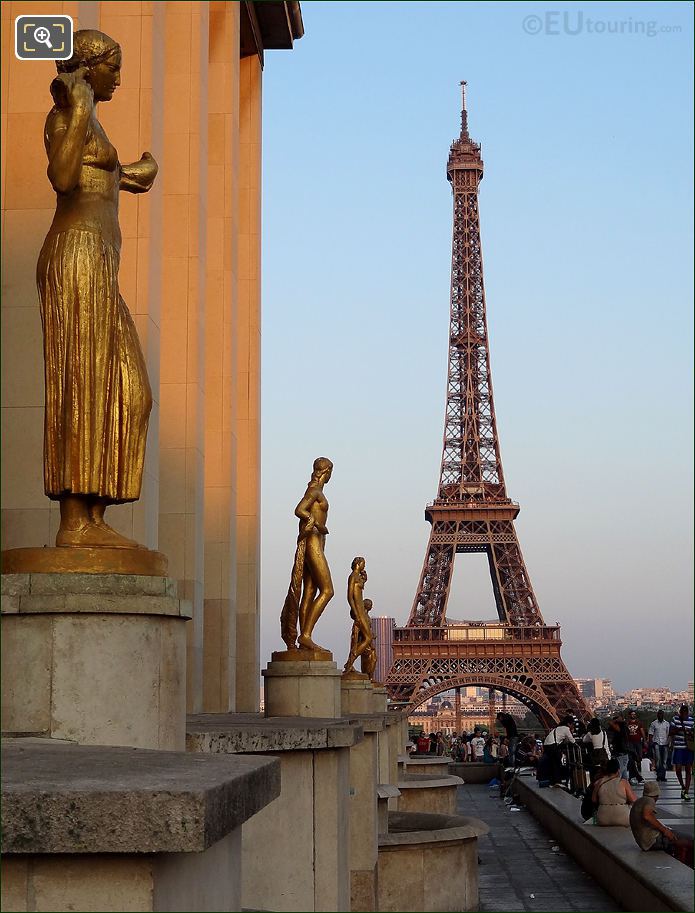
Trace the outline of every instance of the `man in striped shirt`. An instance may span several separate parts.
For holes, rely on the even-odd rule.
[[[677,778],[681,786],[681,800],[691,801],[689,791],[691,782],[694,753],[692,747],[695,722],[690,715],[688,704],[683,704],[680,708],[679,714],[672,719],[670,731],[670,736],[673,747],[673,762]],[[683,768],[685,768],[685,781],[683,777]]]

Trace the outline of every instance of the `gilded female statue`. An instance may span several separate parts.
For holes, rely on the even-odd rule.
[[[362,656],[372,643],[371,625],[363,597],[364,586],[368,578],[365,569],[365,558],[357,556],[353,559],[347,587],[347,597],[350,608],[350,615],[353,621],[350,652],[344,668],[344,673],[354,672],[354,664],[358,657]]]
[[[326,524],[329,505],[322,488],[331,478],[333,464],[328,458],[320,457],[314,461],[312,474],[305,493],[295,510],[295,514],[299,520],[299,532],[290,585],[281,616],[281,632],[288,649],[295,649],[298,643],[299,649],[328,652],[314,643],[311,636],[315,625],[334,593],[330,570],[324,554],[325,539],[328,534]],[[299,637],[296,631],[299,622]]]
[[[136,543],[121,536],[103,521],[106,506],[139,499],[149,416],[152,400],[145,362],[131,315],[119,293],[118,276],[121,237],[118,220],[119,191],[148,192],[156,178],[158,164],[147,151],[138,162],[122,166],[97,117],[97,104],[109,101],[120,83],[121,49],[114,40],[97,30],[79,30],[74,34],[73,57],[57,63],[58,75],[50,85],[54,104],[46,120],[44,138],[49,163],[47,174],[57,196],[56,212],[38,259],[37,278],[44,338],[45,387],[44,480],[47,497],[60,501],[60,526],[55,543],[59,546],[136,547]]]

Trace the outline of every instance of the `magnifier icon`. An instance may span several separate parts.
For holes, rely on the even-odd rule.
[[[33,34],[34,40],[38,43],[45,44],[48,48],[52,50],[53,46],[50,40],[50,34],[49,30],[45,27],[42,26],[35,29]]]

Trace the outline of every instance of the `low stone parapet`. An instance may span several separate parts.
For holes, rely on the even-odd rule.
[[[47,739],[5,740],[2,750],[3,857],[2,910],[20,913],[71,909],[97,911],[228,911],[241,909],[241,825],[280,794],[280,764],[263,757],[218,758],[148,750],[60,744]]]
[[[486,784],[495,778],[499,778],[501,765],[498,763],[470,762],[454,762],[448,761],[448,770],[449,774],[461,777],[467,784]]]

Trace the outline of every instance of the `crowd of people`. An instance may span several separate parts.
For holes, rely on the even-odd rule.
[[[582,800],[582,817],[599,826],[631,828],[637,845],[643,850],[664,850],[688,865],[693,866],[693,840],[662,824],[656,815],[655,806],[660,794],[659,784],[667,782],[667,772],[673,770],[681,791],[681,800],[689,803],[694,753],[694,723],[688,704],[683,704],[677,714],[669,721],[661,709],[646,731],[635,711],[618,712],[603,725],[596,717],[586,726],[575,717],[566,716],[542,738],[538,733],[530,733],[520,737],[516,722],[509,713],[497,713],[495,730],[478,726],[472,731],[450,736],[440,732],[420,736],[409,744],[409,751],[439,756],[449,756],[456,762],[475,762],[496,765],[490,776],[501,780],[513,776],[510,770],[533,766],[540,786],[562,787],[567,784],[573,765],[589,773],[589,783]],[[643,759],[649,759],[650,770],[656,772],[656,780],[645,781],[642,772]],[[573,746],[574,762],[568,764],[569,746]],[[639,797],[632,789],[643,784],[643,793]]]
[[[680,788],[682,801],[691,801],[690,790],[694,755],[693,736],[694,721],[685,703],[671,721],[666,720],[664,712],[660,709],[646,732],[636,712],[618,713],[603,727],[597,718],[592,719],[586,729],[569,716],[549,732],[544,743],[544,753],[538,767],[538,777],[543,785],[562,786],[568,775],[568,765],[562,763],[566,745],[573,744],[581,746],[581,767],[589,771],[590,783],[584,794],[581,811],[584,820],[592,818],[595,825],[609,827],[630,827],[638,846],[643,850],[664,850],[693,868],[693,842],[691,838],[664,825],[656,815],[655,806],[660,794],[660,783],[667,783],[667,771],[673,769]],[[649,761],[651,771],[656,771],[656,781],[646,781],[642,774],[642,762],[646,757]],[[633,791],[633,786],[644,784],[641,797]]]
[[[427,734],[423,733],[409,743],[409,752],[451,757],[455,762],[480,762],[512,768],[515,764],[534,765],[542,754],[542,740],[534,735],[528,735],[520,739],[516,722],[511,714],[499,712],[496,719],[501,731],[493,731],[478,725],[470,732],[463,731],[459,734],[450,735],[442,732]]]

